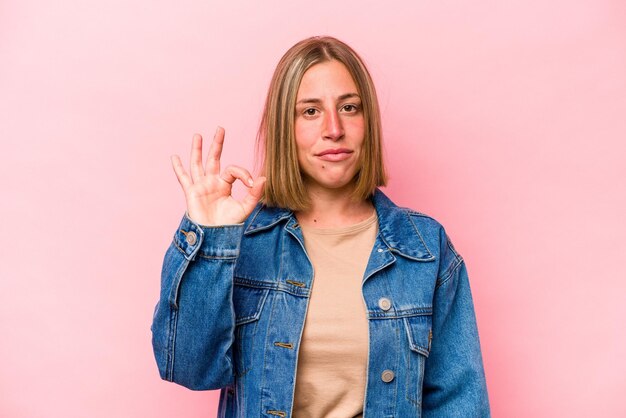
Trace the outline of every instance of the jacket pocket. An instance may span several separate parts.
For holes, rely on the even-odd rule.
[[[242,376],[249,371],[253,362],[252,356],[254,352],[257,329],[257,325],[267,297],[270,289],[264,288],[247,286],[237,284],[236,280],[233,289],[233,302],[235,313],[235,336],[233,359],[235,376]]]
[[[421,409],[422,395],[422,390],[424,374],[425,359],[429,356],[432,337],[432,313],[403,317],[404,323],[408,340],[407,370],[406,391],[407,400],[417,407]]]

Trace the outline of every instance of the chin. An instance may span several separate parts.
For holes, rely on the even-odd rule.
[[[309,179],[308,183],[313,186],[331,190],[338,190],[347,188],[351,188],[355,187],[356,183],[356,179],[354,177],[350,180],[338,179]]]

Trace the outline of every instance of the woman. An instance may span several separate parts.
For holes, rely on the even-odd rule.
[[[162,378],[195,389],[221,389],[220,417],[413,417],[489,417],[489,408],[477,329],[466,268],[439,223],[426,215],[396,206],[377,187],[385,184],[379,111],[374,86],[364,63],[349,46],[331,37],[314,37],[297,43],[281,59],[272,79],[258,136],[264,152],[263,176],[255,178],[243,167],[229,166],[221,170],[220,159],[225,130],[218,128],[203,167],[201,136],[193,137],[190,175],[184,170],[179,157],[172,157],[173,167],[186,196],[187,211],[164,258],[160,301],[156,307],[152,329],[154,351]],[[249,188],[241,202],[231,196],[231,186],[237,179]]]

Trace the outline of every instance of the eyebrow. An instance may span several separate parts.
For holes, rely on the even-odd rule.
[[[321,103],[321,99],[313,98],[307,98],[297,101],[296,105],[300,104],[317,103]],[[340,101],[355,97],[360,98],[360,96],[356,93],[345,93],[347,94],[340,95],[338,98],[339,102]]]

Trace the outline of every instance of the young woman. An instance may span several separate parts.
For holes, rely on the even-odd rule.
[[[221,389],[219,417],[486,417],[490,414],[478,335],[466,267],[439,223],[424,214],[396,206],[377,187],[385,184],[379,109],[373,82],[362,60],[349,46],[331,37],[313,37],[295,44],[282,58],[274,72],[258,136],[264,152],[263,176],[255,178],[244,168],[219,164],[225,130],[218,128],[203,165],[201,136],[193,137],[190,173],[186,172],[177,156],[172,159],[174,170],[185,194],[187,210],[164,259],[160,297],[152,324],[154,350],[161,377],[193,389]],[[250,189],[241,202],[231,196],[232,183],[239,180]]]

